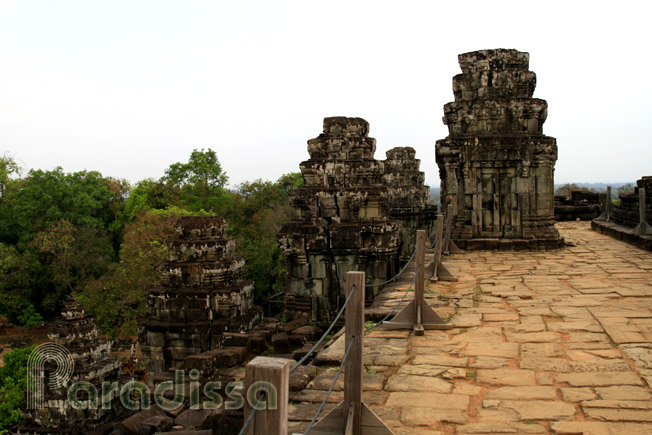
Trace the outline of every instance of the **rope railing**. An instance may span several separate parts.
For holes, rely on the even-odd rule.
[[[345,301],[343,305],[340,309],[335,318],[328,328],[321,337],[305,355],[290,369],[290,373],[294,372],[299,366],[301,366],[317,348],[328,335],[335,325],[343,313],[351,298],[356,289],[356,285],[353,285],[352,290]]]
[[[326,395],[322,401],[317,411],[308,427],[302,435],[307,435],[314,425],[316,421],[324,407],[330,395],[334,389],[336,383],[340,375],[351,350],[352,346],[355,341],[356,337],[354,335],[350,341],[341,363],[338,369],[335,377],[332,382]]]
[[[392,431],[372,412],[362,398],[364,367],[363,363],[365,334],[364,329],[364,298],[365,272],[347,271],[346,289],[344,343],[343,355],[335,376],[317,410],[303,434],[316,433],[353,433],[358,434],[372,432],[378,435],[391,435]],[[242,430],[241,435],[261,435],[269,433],[288,433],[288,423],[290,369],[298,366],[293,360],[259,356],[247,364],[245,372],[245,385],[248,389],[245,405],[245,425]],[[263,404],[255,417],[250,415],[260,406],[250,404],[256,400],[252,388],[261,388],[261,385],[268,385],[271,391],[277,391],[278,396],[270,394],[267,410]],[[343,399],[333,410],[321,416],[325,406],[333,392],[342,372],[344,372]],[[336,318],[331,327],[340,319]]]
[[[385,281],[380,283],[368,284],[364,286],[366,287],[375,287],[384,285],[394,281],[395,280],[405,271],[414,258],[416,254],[416,247],[410,258],[408,261],[398,273],[393,277],[388,280]]]
[[[262,392],[258,399],[255,405],[255,406],[252,407],[252,411],[243,426],[239,433],[239,435],[244,435],[246,432],[249,426],[253,420],[258,409],[260,404],[263,402],[264,394],[266,393]]]
[[[384,322],[396,312],[396,311],[404,301],[408,293],[412,289],[416,282],[417,277],[421,266],[415,271],[413,279],[409,286],[408,286],[399,302],[395,305],[393,309],[379,321],[367,328],[365,332],[370,332],[376,328],[376,327]]]

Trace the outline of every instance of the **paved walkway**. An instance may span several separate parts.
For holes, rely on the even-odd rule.
[[[451,322],[457,326],[450,331],[428,331],[420,338],[407,331],[372,331],[365,340],[365,400],[396,434],[490,434],[513,433],[604,434],[652,434],[652,254],[591,231],[588,222],[569,222],[556,225],[567,241],[575,245],[556,252],[468,252],[445,259],[445,265],[459,280],[453,283],[428,284],[425,297],[442,317],[452,315]],[[320,366],[319,373],[304,391],[291,393],[290,432],[304,430],[336,373],[330,366]],[[386,289],[374,303],[375,307],[394,306],[411,280],[409,275],[391,289]],[[342,353],[343,344],[340,338],[318,357],[320,362],[336,364]],[[341,381],[331,397],[326,411],[342,398]]]

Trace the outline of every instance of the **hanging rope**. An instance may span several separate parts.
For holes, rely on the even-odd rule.
[[[415,271],[413,279],[411,283],[406,290],[403,295],[401,299],[391,311],[382,319],[378,322],[371,326],[367,328],[365,332],[369,332],[376,328],[380,324],[389,318],[399,307],[404,301],[407,295],[415,283],[421,266]]]
[[[414,258],[416,254],[416,247],[413,253],[408,261],[400,271],[392,278],[386,281],[380,283],[370,284],[369,284],[364,287],[375,287],[384,285],[389,283],[397,279],[407,268]]]
[[[251,423],[252,422],[260,404],[264,401],[263,400],[265,393],[264,391],[261,391],[261,394],[247,419],[239,433],[239,435],[244,435],[246,432],[248,427]]]
[[[356,285],[352,285],[351,291],[344,304],[339,311],[337,315],[326,331],[324,333],[317,343],[316,342],[306,355],[305,355],[290,369],[290,373],[297,369],[303,362],[305,362],[308,358],[316,349],[330,332],[341,316],[345,309],[351,297],[356,290]]]
[[[356,337],[352,336],[348,346],[346,352],[338,369],[338,371],[334,379],[331,384],[329,389],[325,397],[321,403],[309,426],[303,434],[303,435],[307,435],[312,428],[316,421],[319,415],[323,409],[326,403],[328,398],[332,392],[343,367],[351,349]]]

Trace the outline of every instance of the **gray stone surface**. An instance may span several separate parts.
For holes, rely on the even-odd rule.
[[[561,239],[554,225],[553,171],[557,155],[556,139],[542,134],[542,126],[547,116],[547,102],[532,97],[536,83],[536,75],[528,70],[529,54],[515,50],[495,49],[459,54],[458,59],[463,73],[454,77],[453,82],[455,101],[444,105],[444,122],[448,127],[450,136],[436,142],[436,159],[440,171],[442,204],[452,203],[455,217],[453,237],[460,247],[468,249],[541,249],[562,247]]]

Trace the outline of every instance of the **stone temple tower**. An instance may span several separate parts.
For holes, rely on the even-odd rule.
[[[436,142],[436,159],[440,172],[442,205],[452,203],[455,216],[453,238],[463,249],[552,249],[561,247],[563,242],[554,226],[554,165],[557,158],[556,139],[542,134],[542,128],[547,116],[547,104],[545,100],[532,98],[536,83],[536,74],[528,70],[529,54],[511,49],[495,49],[465,53],[458,56],[462,73],[453,78],[454,101],[445,105],[443,121],[448,127],[450,136]]]
[[[361,118],[339,117],[324,118],[322,134],[307,142],[310,159],[299,164],[306,185],[290,192],[290,202],[293,212],[290,222],[284,225],[278,235],[279,243],[286,258],[289,282],[286,294],[286,313],[295,316],[308,313],[315,318],[326,319],[338,309],[344,301],[344,290],[347,271],[359,270],[366,272],[367,286],[365,292],[367,299],[373,298],[379,290],[378,284],[393,276],[398,271],[401,261],[407,261],[414,250],[416,242],[415,235],[417,229],[431,230],[435,216],[435,208],[429,204],[429,188],[424,183],[424,173],[418,170],[420,163],[412,147],[396,147],[386,152],[387,160],[375,160],[376,140],[369,136],[369,123]]]

